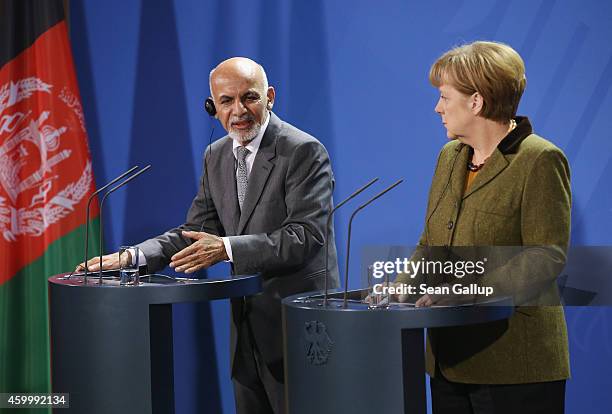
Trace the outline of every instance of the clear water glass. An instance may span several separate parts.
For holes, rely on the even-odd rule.
[[[139,248],[134,246],[121,246],[119,250],[120,268],[120,285],[139,286]]]

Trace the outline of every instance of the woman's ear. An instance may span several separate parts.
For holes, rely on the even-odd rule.
[[[484,105],[484,101],[482,96],[480,93],[476,92],[470,96],[470,108],[474,115],[478,115],[482,110]]]

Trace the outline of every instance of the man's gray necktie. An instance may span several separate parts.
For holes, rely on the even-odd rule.
[[[237,170],[237,192],[240,209],[242,210],[243,203],[245,198],[247,189],[248,181],[248,171],[246,161],[246,157],[250,152],[247,148],[243,146],[239,146],[237,149],[238,169]]]

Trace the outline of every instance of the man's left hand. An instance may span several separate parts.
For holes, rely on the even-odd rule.
[[[172,256],[170,266],[179,272],[192,273],[210,266],[222,260],[229,260],[223,241],[220,237],[203,232],[183,231],[181,235],[195,240],[194,243]]]

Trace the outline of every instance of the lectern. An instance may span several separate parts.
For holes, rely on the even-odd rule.
[[[365,295],[360,291],[352,291],[347,307],[343,307],[339,294],[334,294],[328,304],[324,305],[321,295],[296,295],[283,300],[283,326],[285,345],[285,363],[287,407],[288,414],[332,414],[343,413],[360,414],[387,413],[426,414],[424,346],[424,328],[454,326],[482,323],[507,318],[514,312],[511,298],[498,299],[476,305],[417,308],[409,304],[394,304],[382,309],[371,309],[359,299]]]
[[[49,278],[49,292],[52,380],[52,392],[70,393],[70,413],[96,414],[123,413],[174,413],[174,398],[172,336],[172,304],[213,300],[251,295],[261,291],[261,281],[259,275],[237,276],[230,279],[180,279],[162,275],[141,276],[139,286],[120,286],[116,272],[105,272],[101,285],[96,274],[89,276],[86,282],[82,275],[57,275]]]

